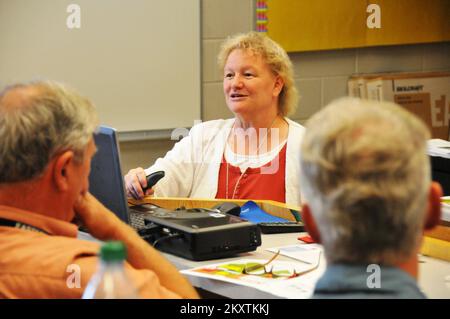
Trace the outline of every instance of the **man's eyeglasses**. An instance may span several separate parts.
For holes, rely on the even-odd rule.
[[[276,278],[294,278],[303,275],[312,271],[316,270],[320,264],[321,252],[319,254],[318,260],[315,266],[306,270],[302,271],[297,271],[296,267],[291,267],[284,265],[269,265],[279,256],[280,252],[279,250],[270,260],[265,263],[257,263],[253,262],[241,265],[227,265],[226,269],[238,273],[242,273],[242,274],[262,276]]]

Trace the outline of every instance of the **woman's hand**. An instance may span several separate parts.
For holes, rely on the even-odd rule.
[[[143,168],[139,167],[131,170],[124,176],[125,181],[127,196],[136,199],[142,199],[146,195],[152,195],[155,191],[152,189],[147,189],[144,194],[143,188],[147,188],[147,181],[145,172]]]

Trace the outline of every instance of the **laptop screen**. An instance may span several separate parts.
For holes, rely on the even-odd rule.
[[[116,131],[112,128],[101,125],[99,131],[94,136],[97,151],[91,162],[91,170],[89,178],[89,192],[93,195],[105,206],[117,215],[123,221],[128,224],[129,222],[128,206],[126,198],[125,191],[121,169],[119,147],[117,142]]]

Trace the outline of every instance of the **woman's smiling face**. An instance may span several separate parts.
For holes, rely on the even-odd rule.
[[[256,54],[249,50],[236,49],[229,54],[224,69],[224,75],[223,86],[226,102],[230,110],[235,114],[250,115],[266,111],[272,108],[278,108],[278,97],[283,86],[281,78],[273,73],[270,68],[261,56]]]

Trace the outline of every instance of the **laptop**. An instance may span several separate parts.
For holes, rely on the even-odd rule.
[[[105,206],[113,212],[124,222],[130,225],[137,230],[144,228],[144,217],[145,213],[135,210],[129,208],[127,200],[121,166],[119,144],[118,146],[116,130],[113,128],[105,126],[100,126],[98,131],[94,136],[95,143],[97,148],[97,152],[93,157],[91,163],[91,171],[89,177],[89,192],[94,196]],[[151,208],[159,208],[156,206],[146,204],[146,211],[151,210]]]

